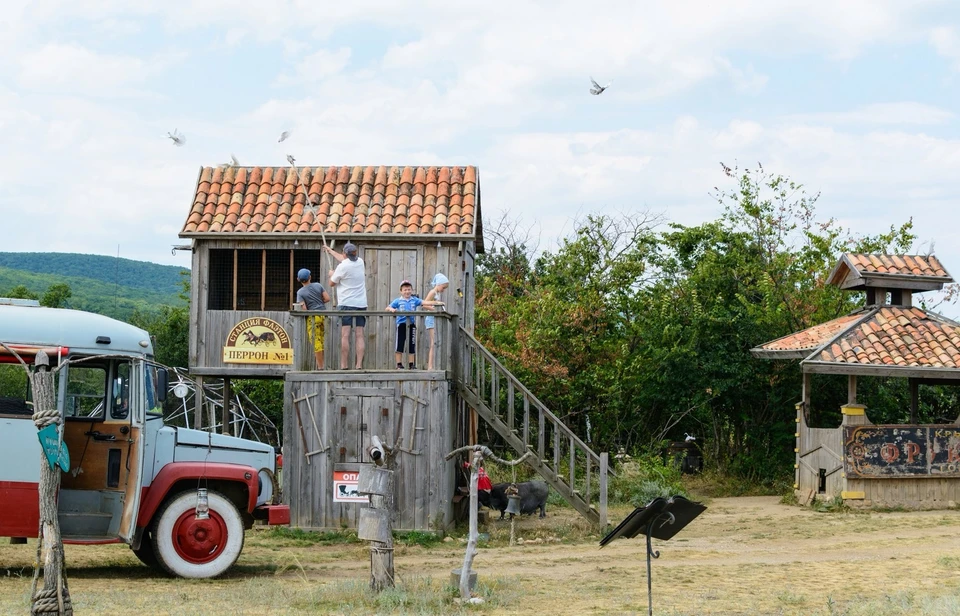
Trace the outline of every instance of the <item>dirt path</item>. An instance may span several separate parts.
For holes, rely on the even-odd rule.
[[[709,500],[707,511],[669,542],[654,542],[662,557],[653,561],[653,595],[656,614],[960,614],[960,513],[953,511],[866,513],[824,513],[780,504],[775,496]],[[347,586],[362,589],[370,570],[366,545],[296,545],[263,539],[252,533],[236,570],[221,580],[194,581],[172,580],[154,575],[140,565],[125,546],[67,547],[71,592],[88,613],[129,613],[131,603],[150,613],[201,614],[236,613],[328,613],[339,609],[309,607]],[[645,539],[618,540],[600,550],[597,535],[589,536],[584,524],[571,510],[556,510],[544,520],[524,518],[518,527],[525,544],[511,547],[500,544],[509,533],[509,522],[492,522],[487,528],[497,546],[481,549],[474,566],[483,580],[504,598],[502,605],[486,610],[499,614],[646,614]],[[431,548],[397,546],[396,569],[404,585],[443,584],[463,559],[463,546],[458,539]],[[28,589],[35,546],[2,545],[0,551],[0,613],[21,612]],[[614,521],[629,510],[617,510]]]

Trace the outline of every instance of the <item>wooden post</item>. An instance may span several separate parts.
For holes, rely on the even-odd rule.
[[[848,376],[848,404],[857,404],[857,376],[852,374]]]
[[[910,417],[909,421],[912,425],[917,423],[918,407],[918,383],[916,379],[910,377],[909,381],[910,401]]]
[[[599,522],[601,528],[605,528],[608,522],[607,515],[607,491],[608,469],[608,452],[600,452],[599,499]]]
[[[200,430],[203,422],[202,417],[204,411],[203,376],[196,376],[196,385],[194,405],[195,407],[194,412],[195,412],[193,425],[194,429]]]
[[[370,494],[370,508],[360,509],[360,521],[358,525],[358,538],[373,542],[370,549],[370,560],[371,572],[370,587],[377,593],[386,588],[392,588],[395,584],[392,529],[394,508],[394,472],[392,468],[381,468],[365,465],[361,467],[358,489],[360,493]],[[393,466],[392,455],[389,464]]]
[[[59,525],[57,499],[60,486],[61,472],[59,466],[51,466],[41,450],[40,460],[39,503],[40,522],[38,544],[37,566],[35,570],[31,595],[31,615],[54,614],[71,616],[73,612],[65,571],[65,558]],[[38,430],[52,424],[59,427],[63,420],[57,407],[53,373],[49,369],[49,359],[45,351],[40,351],[35,358],[36,369],[30,376],[34,397],[34,409],[33,420]],[[43,563],[43,589],[37,590],[40,562]]]
[[[232,394],[231,387],[231,382],[229,378],[224,378],[223,383],[222,427],[221,432],[225,435],[230,435],[230,410]]]

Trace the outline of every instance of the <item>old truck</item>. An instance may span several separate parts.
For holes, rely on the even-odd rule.
[[[83,544],[127,543],[143,563],[179,577],[204,578],[220,575],[234,564],[243,548],[245,531],[259,518],[270,524],[289,524],[289,508],[279,503],[275,449],[268,444],[165,424],[161,407],[167,392],[167,370],[153,362],[153,347],[148,333],[137,327],[96,314],[73,310],[40,307],[37,302],[0,299],[0,398],[0,536],[16,538],[38,537],[38,490],[42,452],[33,418],[32,397],[24,361],[32,370],[38,353],[45,352],[56,371],[56,401],[63,418],[62,442],[69,455],[69,470],[62,473],[58,504],[59,522],[64,543]]]

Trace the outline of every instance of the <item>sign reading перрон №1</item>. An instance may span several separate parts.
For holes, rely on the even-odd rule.
[[[280,324],[268,318],[260,317],[253,317],[239,323],[229,332],[226,343],[223,349],[223,363],[260,364],[293,364],[293,353],[288,335]]]

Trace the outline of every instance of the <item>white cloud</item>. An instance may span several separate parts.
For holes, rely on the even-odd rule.
[[[930,41],[938,53],[953,62],[954,69],[960,71],[960,35],[955,27],[949,26],[942,26],[931,29],[930,33]]]
[[[957,116],[952,112],[932,105],[916,102],[905,101],[893,103],[876,103],[862,106],[849,111],[835,112],[826,112],[811,114],[795,114],[790,117],[792,121],[819,123],[834,125],[938,125],[951,121]]]
[[[348,65],[351,55],[351,50],[345,46],[334,51],[320,49],[301,58],[294,68],[292,74],[281,74],[277,80],[278,85],[306,85],[313,84],[326,78],[342,72]]]
[[[35,91],[48,92],[67,95],[80,94],[96,97],[123,96],[141,96],[147,94],[145,86],[153,76],[183,59],[184,54],[178,53],[144,59],[136,56],[100,53],[75,44],[49,43],[39,48],[22,54],[19,58],[18,84],[22,87]]]

